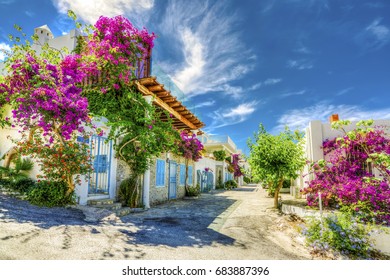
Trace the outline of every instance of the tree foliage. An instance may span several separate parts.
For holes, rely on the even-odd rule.
[[[215,158],[215,160],[220,161],[224,161],[226,157],[226,151],[222,150],[217,150],[219,151],[213,151],[213,154]]]
[[[287,129],[278,135],[273,135],[267,132],[262,124],[259,125],[259,131],[254,134],[254,139],[248,139],[248,145],[250,149],[249,163],[250,165],[253,178],[262,182],[268,185],[276,184],[276,188],[274,198],[274,206],[278,207],[278,200],[279,192],[285,178],[297,178],[297,171],[301,170],[305,163],[304,152],[301,141],[302,135],[297,132],[293,133]]]

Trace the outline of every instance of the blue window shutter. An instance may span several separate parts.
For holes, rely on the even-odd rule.
[[[186,165],[182,164],[180,166],[180,185],[185,185],[185,166]]]
[[[165,186],[165,162],[166,161],[157,159],[156,164],[156,186]]]
[[[192,170],[193,172],[193,168],[194,167],[190,166],[188,168],[188,184],[191,185],[193,184],[193,174]]]

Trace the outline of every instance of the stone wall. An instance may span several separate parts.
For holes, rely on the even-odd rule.
[[[131,171],[127,164],[123,161],[119,159],[117,159],[117,165],[116,180],[116,184],[119,188],[119,186],[123,180],[129,177],[131,173]]]
[[[150,204],[153,205],[159,204],[168,201],[169,181],[169,165],[166,161],[165,168],[165,187],[156,186],[156,161],[154,161],[150,168],[151,173],[150,180]],[[180,164],[184,164],[184,158],[170,154],[170,161],[174,161],[177,165],[176,176],[176,199],[185,197],[185,187],[182,185],[180,185]],[[194,163],[191,161],[189,165],[193,167],[193,180],[195,183],[195,170]],[[162,154],[156,159],[167,160],[166,154]]]

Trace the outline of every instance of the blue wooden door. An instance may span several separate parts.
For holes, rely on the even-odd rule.
[[[214,181],[214,176],[212,172],[207,172],[207,190],[209,191],[213,189]]]
[[[171,161],[169,165],[169,182],[168,195],[169,199],[174,199],[176,198],[176,194],[177,176],[177,166],[176,162]]]
[[[90,145],[92,162],[94,171],[90,176],[88,184],[88,194],[90,195],[103,194],[105,195],[109,194],[111,169],[112,147],[112,141],[107,139],[107,138],[94,135],[91,138]]]

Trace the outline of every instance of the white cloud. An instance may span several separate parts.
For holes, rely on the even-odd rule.
[[[364,50],[369,51],[374,51],[380,49],[389,43],[390,39],[390,30],[386,25],[381,24],[382,18],[377,18],[370,24],[359,33],[356,37],[357,43],[362,46]]]
[[[25,11],[25,14],[30,17],[36,16],[35,15],[35,13],[30,11]]]
[[[294,69],[302,70],[311,69],[315,66],[313,64],[311,61],[304,59],[300,60],[288,60],[287,64],[287,68]]]
[[[338,114],[341,120],[347,119],[353,121],[368,119],[390,119],[390,108],[375,110],[368,110],[360,106],[350,105],[337,105],[329,104],[326,102],[322,102],[318,104],[301,109],[297,109],[289,110],[279,118],[277,122],[278,124],[273,130],[273,132],[278,132],[283,130],[286,124],[291,129],[295,130],[296,129],[302,130],[307,127],[310,121],[315,120],[320,120],[327,123],[329,118],[333,114]]]
[[[241,104],[238,106],[234,108],[232,108],[227,112],[223,113],[222,116],[226,118],[237,118],[241,119],[251,114],[255,111],[255,105],[257,105],[253,102],[251,103],[247,103]]]
[[[305,54],[311,54],[312,52],[311,50],[300,41],[297,44],[297,46],[293,51],[297,53],[303,54],[307,55]]]
[[[307,90],[300,90],[302,91],[292,92],[285,93],[279,96],[282,98],[288,97],[291,96],[302,95],[307,92],[305,91]]]
[[[185,54],[185,61],[186,67],[176,74],[174,78],[179,87],[184,90],[186,89],[187,85],[191,85],[191,81],[201,76],[204,71],[204,68],[206,63],[204,58],[205,56],[204,50],[205,48],[202,43],[200,38],[196,35],[188,28],[184,28],[181,33],[181,38],[184,48],[183,50]],[[187,90],[191,90],[191,88]]]
[[[283,80],[279,78],[270,78],[264,81],[264,85],[273,85],[281,82]]]
[[[381,19],[375,19],[366,29],[366,30],[374,35],[378,41],[386,41],[386,43],[389,39],[390,33],[389,28],[383,25],[380,25]]]
[[[154,0],[113,0],[109,1],[103,0],[52,0],[59,12],[66,15],[68,10],[71,10],[75,12],[77,16],[87,23],[93,24],[102,15],[108,16],[110,17],[118,15],[131,14],[138,14],[153,8],[154,4]]]
[[[245,90],[231,86],[231,82],[241,78],[254,68],[254,62],[255,58],[243,44],[240,36],[242,31],[234,31],[234,27],[240,19],[236,15],[226,14],[226,3],[215,1],[191,1],[191,6],[185,1],[168,1],[163,20],[159,26],[165,37],[170,36],[172,46],[180,46],[176,49],[183,58],[181,62],[173,62],[163,61],[158,63],[164,66],[166,72],[171,73],[172,78],[182,91],[193,96],[213,92],[225,91],[235,98]]]
[[[283,80],[280,78],[269,78],[264,81],[260,82],[259,82],[249,87],[247,90],[252,91],[256,90],[262,87],[263,86],[269,86],[277,84],[281,82]]]
[[[6,52],[10,52],[11,50],[11,46],[5,43],[0,43],[0,61],[3,61],[7,56]]]
[[[258,83],[257,83],[253,85],[247,90],[252,91],[259,89],[262,85],[264,83],[260,82]]]
[[[238,106],[226,109],[221,109],[213,112],[210,116],[213,120],[211,125],[206,128],[210,132],[217,128],[223,127],[227,126],[232,125],[246,121],[256,110],[259,102],[255,101],[251,101],[253,102],[243,103],[238,105]]]
[[[336,93],[337,96],[343,95],[349,92],[355,88],[353,87],[350,87],[343,89]]]
[[[190,109],[194,109],[208,107],[212,106],[217,102],[214,100],[208,100],[210,101],[201,102],[203,103],[198,103]]]

